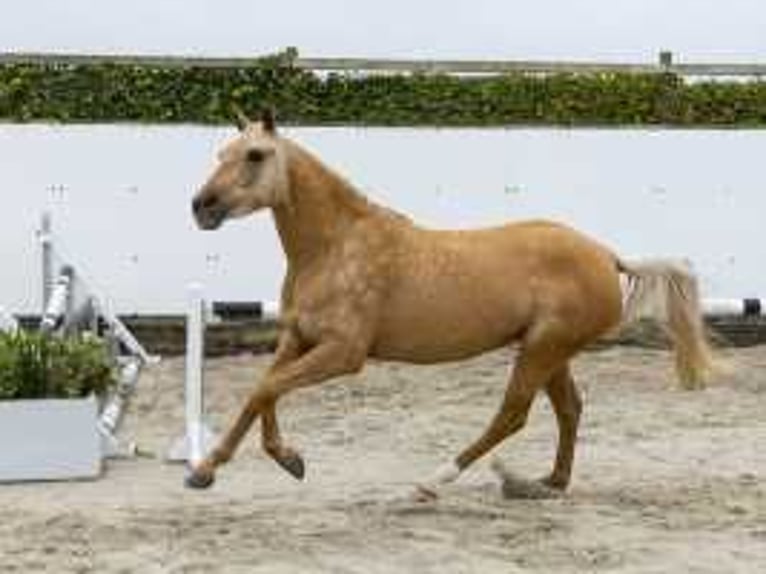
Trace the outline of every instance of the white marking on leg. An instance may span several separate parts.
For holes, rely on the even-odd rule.
[[[439,487],[454,482],[461,474],[461,470],[453,460],[440,466],[428,480],[418,483],[417,488],[420,493],[432,498],[436,498]]]

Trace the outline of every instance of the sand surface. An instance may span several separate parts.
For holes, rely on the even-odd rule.
[[[721,352],[733,371],[705,392],[682,392],[673,387],[670,357],[666,352],[621,347],[583,354],[574,367],[586,401],[573,483],[565,497],[547,499],[504,498],[489,459],[479,462],[433,504],[418,504],[409,498],[411,485],[457,453],[483,429],[497,405],[505,384],[510,352],[497,352],[468,362],[427,367],[371,363],[363,374],[287,397],[279,407],[285,437],[304,454],[307,465],[307,481],[298,484],[257,449],[258,432],[252,434],[236,460],[222,470],[212,491],[196,492],[183,489],[183,467],[160,461],[172,439],[182,431],[182,360],[168,360],[144,376],[122,434],[160,458],[110,461],[102,481],[0,486],[0,572],[95,572],[99,573],[210,572],[274,573],[305,572],[359,573],[398,572],[542,572],[766,573],[766,347]],[[555,446],[555,420],[544,397],[538,397],[527,427],[495,451],[508,469],[525,478],[538,478],[550,470]],[[269,356],[216,359],[208,367],[208,405],[211,424],[220,430],[231,418],[268,361]]]

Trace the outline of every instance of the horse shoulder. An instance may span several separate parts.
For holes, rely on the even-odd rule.
[[[296,325],[304,338],[311,342],[330,336],[337,337],[362,344],[372,336],[370,331],[377,315],[388,280],[388,272],[392,246],[392,234],[389,226],[384,222],[366,221],[352,225],[324,255],[301,269],[295,271],[291,286],[292,311],[297,321]]]

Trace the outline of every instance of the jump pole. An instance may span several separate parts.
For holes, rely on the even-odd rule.
[[[204,338],[208,308],[202,285],[194,283],[188,286],[187,293],[185,374],[184,375],[184,400],[185,434],[173,443],[167,457],[168,462],[184,462],[193,467],[203,459],[213,444],[214,436],[205,422],[204,415]]]
[[[762,298],[711,298],[702,300],[702,311],[705,316],[714,317],[736,316],[753,317],[760,316],[766,314],[766,301]]]

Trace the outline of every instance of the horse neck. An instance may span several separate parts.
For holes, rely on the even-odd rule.
[[[305,150],[290,142],[285,142],[289,188],[286,202],[273,207],[275,223],[289,263],[299,264],[327,252],[329,248],[354,221],[373,214],[377,209],[348,182],[325,166]]]

